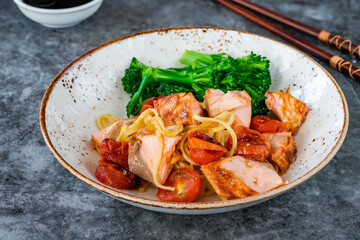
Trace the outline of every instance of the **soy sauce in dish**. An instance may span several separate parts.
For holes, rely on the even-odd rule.
[[[51,9],[58,9],[69,8],[79,6],[87,3],[93,1],[91,0],[23,0],[24,3],[35,7]]]

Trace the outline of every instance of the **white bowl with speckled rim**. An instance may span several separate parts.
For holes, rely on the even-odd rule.
[[[315,61],[303,53],[280,42],[255,34],[229,29],[193,27],[154,30],[126,36],[106,43],[89,51],[76,59],[67,66],[54,78],[45,94],[41,105],[40,116],[41,130],[47,145],[58,161],[76,177],[99,190],[124,202],[140,207],[161,212],[183,214],[207,214],[225,212],[243,208],[256,204],[285,192],[305,181],[322,169],[334,156],[344,141],[348,126],[348,110],[345,98],[340,88],[330,74]],[[180,66],[178,61],[185,49],[211,53],[225,52],[234,57],[244,56],[253,51],[266,57],[271,61],[270,68],[273,81],[271,90],[276,91],[289,89],[290,93],[306,103],[311,110],[295,138],[297,149],[297,159],[282,178],[290,183],[265,193],[235,200],[221,201],[215,195],[203,198],[194,203],[171,203],[159,201],[155,196],[156,190],[151,188],[143,194],[137,191],[117,190],[106,186],[97,181],[94,175],[100,155],[91,147],[90,134],[97,131],[95,120],[99,115],[111,112],[122,118],[127,117],[125,108],[130,96],[124,92],[121,85],[121,79],[133,56],[145,63],[158,67],[169,67]]]

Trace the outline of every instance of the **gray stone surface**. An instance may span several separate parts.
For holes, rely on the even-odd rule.
[[[40,132],[38,115],[42,96],[54,76],[68,63],[84,52],[100,44],[127,34],[150,29],[179,26],[212,26],[232,28],[253,32],[278,39],[277,37],[213,2],[203,0],[173,1],[163,0],[155,1],[139,0],[133,1],[105,0],[99,11],[89,19],[72,28],[54,30],[45,28],[25,18],[11,1],[0,1],[0,162],[0,239],[7,239],[221,239],[329,239],[360,238],[360,137],[360,84],[330,68],[326,63],[320,62],[338,81],[347,99],[350,113],[350,124],[347,138],[335,158],[321,171],[302,185],[276,198],[249,208],[229,213],[206,216],[185,216],[156,213],[127,205],[105,195],[74,177],[56,161],[46,146]],[[360,32],[357,27],[360,20],[360,9],[358,0],[331,1],[327,0],[262,0],[252,0],[265,6],[318,28],[337,33],[360,44]],[[303,34],[298,35],[333,53],[339,53],[336,49],[330,48]],[[354,63],[360,65],[360,61],[345,54],[340,54]]]

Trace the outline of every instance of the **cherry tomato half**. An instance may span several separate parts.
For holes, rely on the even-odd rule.
[[[286,126],[283,122],[276,120],[275,120],[270,117],[263,115],[258,115],[254,117],[251,120],[250,128],[255,130],[261,133],[277,133],[287,131],[287,127]]]
[[[265,161],[269,155],[271,146],[269,140],[260,133],[256,131],[246,127],[242,126],[237,126],[234,130],[236,134],[238,143],[237,144],[237,149],[235,155],[245,156],[259,161]],[[229,137],[227,144],[229,150],[232,146],[232,139],[233,138]]]
[[[189,144],[190,148],[190,156],[193,161],[197,164],[202,165],[207,164],[211,162],[219,160],[226,155],[227,149],[219,144],[218,142],[209,136],[205,134],[198,131],[194,131],[189,134],[188,139]]]
[[[140,114],[146,110],[149,109],[154,108],[154,101],[158,100],[158,99],[163,97],[164,96],[160,95],[159,96],[151,98],[143,105],[139,112],[139,114]]]
[[[175,187],[175,191],[170,191],[159,188],[156,195],[160,200],[170,202],[192,202],[196,200],[200,196],[202,187],[200,177],[198,173],[192,169],[188,167],[183,167],[175,170],[171,174],[166,181],[164,185],[167,186]]]
[[[104,160],[100,160],[97,168],[95,174],[96,178],[102,183],[108,186],[118,189],[133,189],[139,186],[141,181],[140,178],[135,175],[128,170],[128,169],[110,161]]]
[[[114,162],[124,167],[128,168],[128,143],[124,141],[123,142],[119,142],[115,140],[107,138],[102,141],[100,148],[100,152],[103,159],[106,160]]]

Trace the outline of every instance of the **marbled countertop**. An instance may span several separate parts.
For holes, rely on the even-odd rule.
[[[64,29],[49,29],[32,22],[23,16],[12,1],[0,1],[0,151],[0,239],[11,239],[173,239],[287,239],[360,238],[360,84],[334,70],[324,62],[319,61],[334,77],[341,87],[347,99],[350,115],[350,124],[346,140],[334,159],[322,170],[309,180],[289,192],[261,204],[241,210],[222,214],[202,216],[189,216],[162,214],[137,208],[108,197],[75,177],[59,164],[48,149],[41,135],[38,116],[42,97],[50,82],[59,71],[79,55],[100,44],[131,33],[158,28],[180,26],[211,26],[231,28],[252,32],[278,39],[272,34],[210,0],[155,1],[139,0],[134,1],[106,0],[98,12],[77,26]],[[287,0],[251,0],[274,10],[318,28],[339,34],[360,44],[360,31],[356,28],[360,20],[360,6],[358,0]],[[338,50],[325,46],[307,35],[296,33],[301,37],[335,54]],[[340,54],[359,66],[360,61],[345,54]]]

